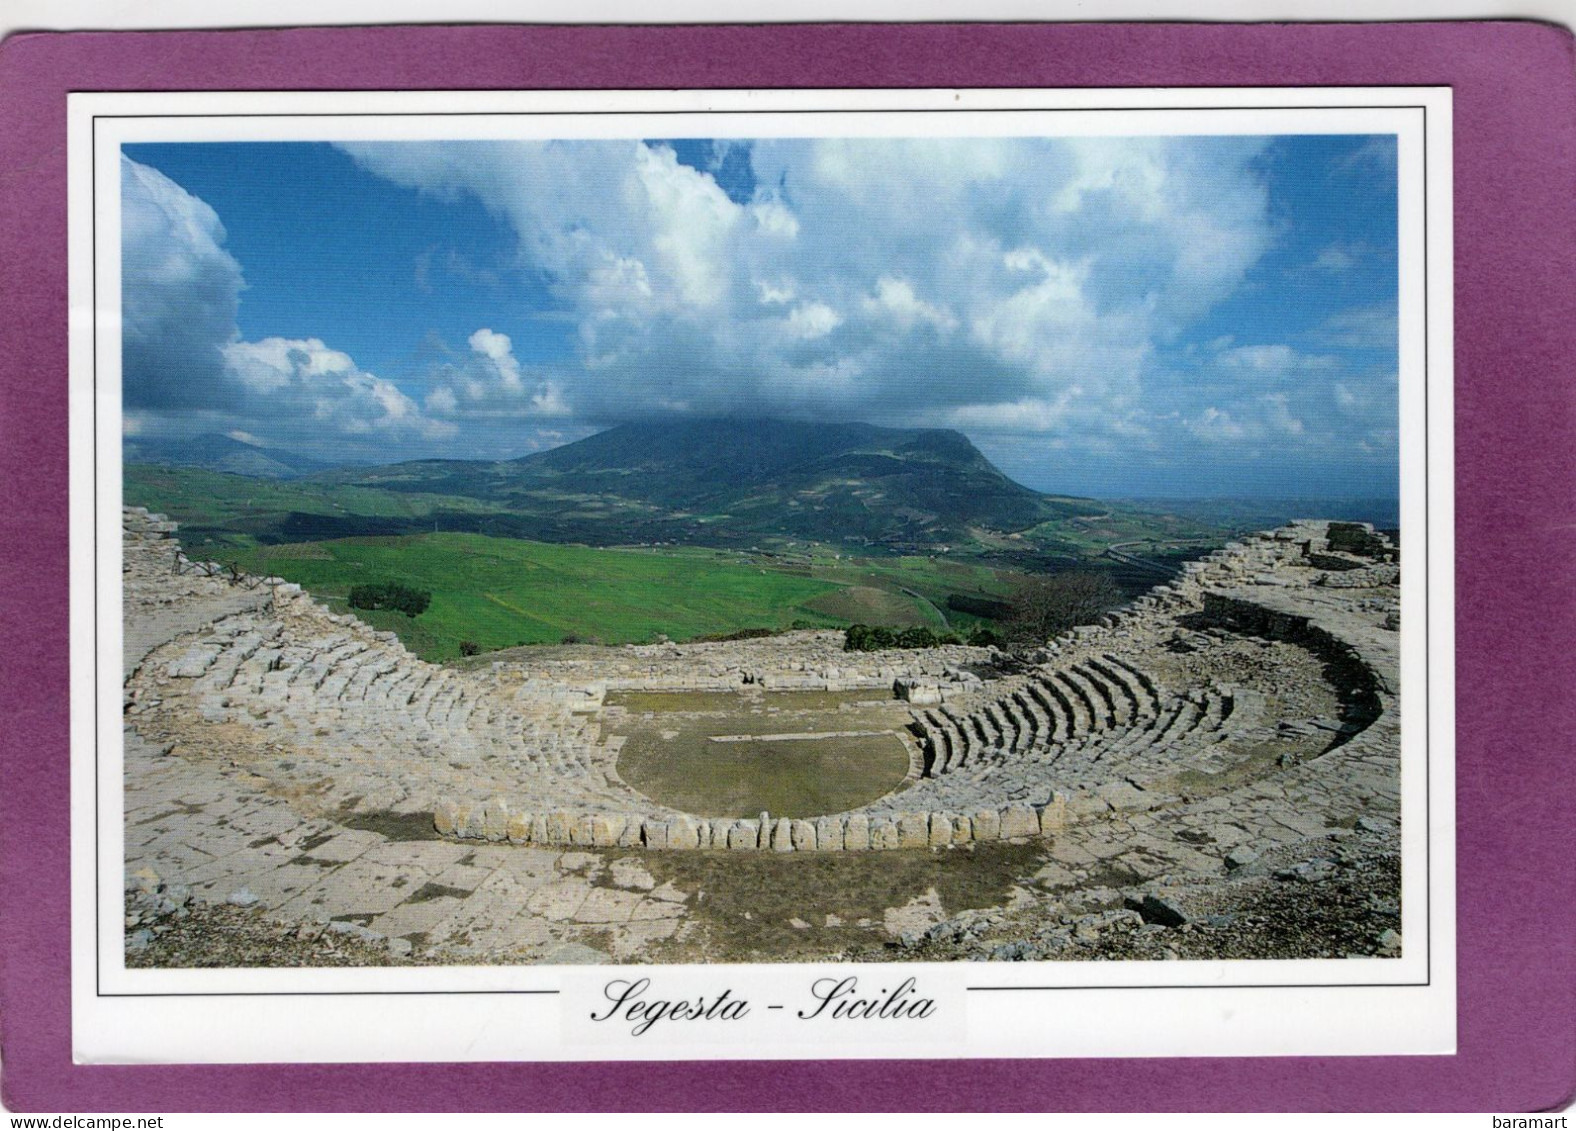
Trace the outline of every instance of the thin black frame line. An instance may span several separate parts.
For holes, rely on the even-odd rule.
[[[1430,985],[1432,980],[1432,947],[1435,912],[1432,884],[1431,764],[1432,760],[1431,731],[1432,699],[1431,674],[1433,669],[1430,633],[1432,606],[1431,594],[1430,513],[1430,482],[1432,478],[1429,451],[1429,433],[1431,425],[1429,410],[1430,360],[1429,349],[1429,237],[1428,214],[1429,182],[1428,145],[1428,106],[1422,108],[1423,219],[1423,457],[1424,503],[1423,521],[1424,599],[1423,634],[1424,646],[1424,759],[1424,827],[1426,831],[1424,849],[1425,883],[1425,967]],[[1397,751],[1397,771],[1400,776],[1400,751]]]
[[[94,865],[94,938],[95,996],[102,996],[101,950],[103,942],[101,907],[101,870],[99,861],[101,820],[100,803],[101,786],[100,755],[101,723],[99,712],[101,693],[98,670],[100,659],[99,554],[98,536],[100,507],[98,488],[97,367],[98,355],[97,315],[98,309],[97,266],[98,261],[96,183],[97,152],[96,135],[98,115],[91,119],[90,140],[90,196],[92,211],[90,216],[92,329],[91,374],[92,398],[92,512],[94,644],[92,694],[93,704],[94,778],[94,830],[93,843]],[[124,868],[124,842],[122,848],[122,863]]]
[[[1432,984],[1428,981],[1413,982],[1339,983],[1258,983],[1236,984],[1196,984],[1157,986],[1132,984],[1083,986],[1079,985],[1022,986],[992,985],[963,987],[967,992],[1085,992],[1119,990],[1243,990],[1266,989],[1360,989],[1389,988],[1425,988]]]
[[[900,94],[918,91],[998,93],[1009,90],[1079,92],[1090,91],[1184,93],[1212,91],[1382,90],[1419,91],[1454,89],[1451,83],[1388,83],[1354,84],[1311,83],[1286,85],[1246,84],[1195,84],[1070,86],[1016,85],[973,86],[943,84],[928,86],[756,86],[552,87],[436,87],[432,88],[382,87],[332,88],[304,87],[244,90],[191,88],[140,88],[133,90],[102,88],[72,88],[67,94],[109,94],[113,95],[224,94],[263,95],[286,94],[353,94],[383,93],[418,95],[527,93],[534,94],[625,94],[640,95],[696,92],[705,94],[762,91],[777,93],[798,91],[815,94],[838,93],[864,94],[874,92]]]
[[[562,991],[558,989],[492,989],[488,990],[368,990],[346,991],[197,991],[188,993],[174,992],[129,992],[100,994],[96,996],[108,998],[204,998],[280,996],[340,997],[433,996],[558,996]],[[232,968],[237,969],[259,969],[255,968]]]
[[[822,115],[959,114],[1033,113],[1038,114],[1085,113],[1216,112],[1251,111],[1404,110],[1425,108],[1415,104],[1273,106],[1186,106],[1140,107],[1108,106],[1084,107],[922,107],[851,109],[685,109],[466,111],[422,111],[271,112],[124,114],[103,114],[94,116],[117,120],[296,118],[351,118],[548,117],[699,116],[745,115],[768,117]],[[379,92],[320,92],[324,93],[381,93]],[[300,93],[294,91],[257,93]]]
[[[93,243],[92,269],[93,289],[93,331],[92,372],[94,435],[93,443],[94,489],[94,633],[95,683],[94,706],[95,823],[94,834],[95,904],[95,997],[347,996],[412,994],[421,996],[513,994],[557,994],[558,990],[448,991],[360,991],[349,993],[314,991],[261,991],[242,993],[201,992],[188,994],[105,994],[102,987],[99,893],[101,880],[98,860],[99,814],[99,730],[97,674],[99,656],[97,524],[99,509],[97,474],[98,445],[97,426],[97,266],[96,131],[99,118],[114,119],[269,117],[363,117],[570,116],[616,114],[646,115],[748,113],[785,114],[903,113],[926,112],[988,112],[946,107],[931,111],[884,109],[872,111],[840,110],[800,111],[581,111],[565,113],[541,112],[447,112],[435,115],[409,112],[334,114],[246,114],[134,115],[94,114],[91,118],[91,170],[94,175],[90,194],[92,213],[90,220]],[[1304,109],[1419,109],[1423,118],[1422,144],[1424,183],[1423,187],[1424,397],[1424,562],[1426,606],[1431,576],[1427,542],[1429,522],[1428,405],[1429,354],[1428,349],[1428,208],[1427,103],[1374,106],[1210,107],[1027,108],[1007,108],[1005,112],[1098,112],[1195,109],[1221,111],[1243,109],[1299,110]],[[1023,987],[1009,986],[965,987],[966,991],[1028,992],[1091,989],[1254,989],[1431,987],[1432,983],[1432,932],[1435,919],[1431,883],[1431,835],[1424,840],[1426,924],[1425,965],[1427,976],[1422,983],[1282,983],[1239,986],[1201,985],[1162,985],[1098,987]],[[1432,832],[1430,783],[1431,733],[1425,711],[1424,734],[1425,828]],[[1429,640],[1427,609],[1424,619],[1425,656],[1424,679],[1425,701],[1431,688],[1431,658],[1426,652]],[[80,93],[190,93],[145,91],[139,92],[84,92]],[[299,91],[250,93],[301,93]],[[120,142],[122,146],[136,142]],[[1421,86],[1416,89],[1436,89]]]

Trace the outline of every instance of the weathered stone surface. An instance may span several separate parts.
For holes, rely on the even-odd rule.
[[[616,847],[627,825],[627,818],[622,814],[598,814],[591,819],[592,844],[599,847]]]
[[[727,847],[731,850],[756,850],[759,846],[759,830],[755,821],[751,820],[740,820],[730,826],[727,833]]]
[[[870,847],[877,849],[893,849],[901,847],[901,839],[897,821],[889,815],[877,816],[872,822],[870,830]]]
[[[483,808],[482,832],[485,839],[497,842],[508,838],[509,811],[507,801],[503,798],[497,797],[488,801]]]
[[[772,825],[770,844],[772,850],[778,852],[791,852],[794,848],[792,840],[792,822],[787,818],[778,818]]]
[[[1021,803],[1007,806],[1001,811],[1000,824],[1000,837],[1004,840],[1037,836],[1040,831],[1039,817],[1032,806]]]
[[[485,839],[485,804],[478,802],[462,802],[457,833],[460,837],[472,839]]]
[[[844,839],[843,822],[841,818],[832,816],[824,816],[816,820],[815,825],[817,849],[821,851],[841,851],[844,847]]]
[[[1039,815],[1039,829],[1042,836],[1051,836],[1063,830],[1068,825],[1068,798],[1066,794],[1059,791],[1054,793],[1051,798],[1042,808]]]
[[[977,841],[992,841],[1000,838],[1000,814],[994,809],[981,809],[973,814],[971,819],[973,835],[973,839]]]
[[[795,851],[814,851],[817,847],[817,832],[815,824],[809,820],[797,819],[792,822],[792,841]]]
[[[534,815],[527,812],[512,812],[509,817],[507,827],[507,839],[514,844],[525,844],[530,842],[532,823]]]
[[[929,813],[905,813],[900,815],[897,822],[898,838],[898,847],[905,848],[925,847],[929,843],[930,829]]]
[[[550,843],[565,845],[571,843],[571,832],[575,819],[574,815],[563,811],[557,811],[547,814],[545,822],[545,840]]]
[[[1232,849],[1225,857],[1225,863],[1228,868],[1233,870],[1245,867],[1259,860],[1259,853],[1250,847],[1243,845]]]
[[[940,813],[932,813],[929,820],[928,843],[932,846],[942,846],[951,845],[953,838],[953,827],[951,819],[947,815]]]
[[[459,827],[459,813],[457,804],[452,799],[442,799],[434,806],[434,828],[439,834],[447,836],[456,835]]]
[[[654,849],[665,849],[668,845],[668,823],[666,819],[660,818],[647,818],[644,822],[642,828],[643,841],[646,847]]]
[[[668,820],[666,841],[667,847],[674,850],[692,850],[700,847],[700,832],[697,822],[686,814]]]
[[[870,820],[865,814],[855,813],[847,817],[844,827],[844,849],[850,851],[871,849]]]

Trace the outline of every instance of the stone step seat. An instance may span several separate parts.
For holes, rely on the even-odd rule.
[[[1027,684],[1011,693],[1018,710],[1029,726],[1031,746],[1042,745],[1052,740],[1052,725],[1050,719],[1029,692]]]
[[[1129,673],[1120,666],[1113,664],[1103,656],[1098,658],[1092,657],[1086,662],[1088,669],[1099,674],[1124,706],[1124,712],[1129,720],[1153,716],[1157,704],[1147,690]]]
[[[1087,730],[1099,730],[1106,729],[1115,723],[1111,711],[1098,687],[1074,665],[1061,670],[1060,674],[1068,685],[1074,688],[1088,712],[1090,721]]]
[[[1050,736],[1053,741],[1067,739],[1072,734],[1072,709],[1058,688],[1054,687],[1042,673],[1031,678],[1026,686],[1027,692],[1046,714],[1050,724]]]
[[[1059,669],[1052,673],[1048,683],[1060,693],[1069,710],[1069,738],[1081,734],[1085,734],[1095,729],[1095,718],[1088,692],[1064,670]]]
[[[1154,714],[1158,714],[1166,700],[1170,698],[1170,694],[1161,683],[1150,673],[1126,659],[1111,653],[1102,653],[1101,660],[1113,671],[1126,676],[1129,685],[1142,702],[1147,702],[1147,709]]]
[[[1070,671],[1078,676],[1094,693],[1094,704],[1098,712],[1103,712],[1107,727],[1122,725],[1127,721],[1130,711],[1126,697],[1086,661],[1072,665]]]
[[[1006,748],[1014,751],[1023,750],[1033,744],[1034,728],[1029,718],[1010,692],[995,700],[993,707],[1002,717],[1010,732],[1007,736]]]

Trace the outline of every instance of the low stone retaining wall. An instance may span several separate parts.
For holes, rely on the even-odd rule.
[[[446,800],[435,806],[434,827],[444,837],[521,844],[596,847],[638,847],[669,850],[802,851],[858,851],[934,847],[975,842],[1024,839],[1053,835],[1067,826],[1070,798],[1058,791],[1043,806],[1021,802],[969,812],[852,813],[793,819],[763,813],[757,818],[699,818],[687,815],[655,816],[627,813],[516,812],[503,797],[482,802]]]

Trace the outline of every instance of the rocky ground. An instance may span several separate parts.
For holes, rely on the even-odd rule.
[[[970,912],[903,935],[875,951],[860,950],[848,958],[895,961],[944,961],[1301,959],[1400,956],[1400,862],[1391,837],[1380,821],[1370,827],[1274,850],[1240,868],[1231,883],[1159,891],[1099,889],[1022,903],[1017,909]]]

